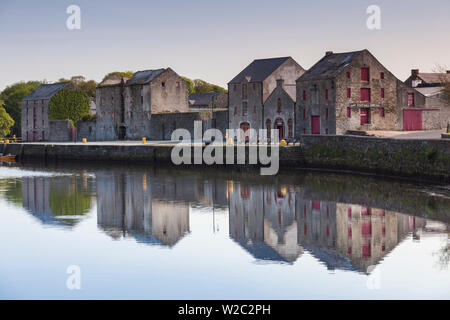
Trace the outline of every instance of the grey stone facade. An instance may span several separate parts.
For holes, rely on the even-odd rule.
[[[266,110],[274,107],[273,102],[265,108],[264,104],[276,87],[276,81],[280,79],[284,80],[284,87],[291,87],[295,84],[295,80],[304,73],[304,69],[291,57],[278,58],[255,60],[233,79],[228,83],[229,99],[229,129],[247,128],[260,129],[265,128],[266,124],[265,111],[269,117],[270,110]]]
[[[144,137],[150,137],[152,132],[151,123],[152,114],[164,114],[188,112],[187,84],[182,78],[171,69],[166,69],[150,70],[142,71],[135,73],[133,77],[127,80],[123,78],[107,82],[98,86],[96,99],[97,103],[97,121],[96,136],[98,141],[127,139],[134,140]]]
[[[407,108],[422,108],[425,104],[425,97],[416,90],[407,86],[399,80],[388,70],[367,50],[336,54],[329,52],[307,72],[297,80],[297,127],[296,135],[315,133],[326,134],[343,134],[348,130],[403,130],[403,110]],[[362,73],[367,71],[367,79]],[[409,99],[413,101],[412,106]],[[413,95],[413,99],[408,96]]]
[[[295,103],[293,99],[295,99],[295,92],[293,98],[286,90],[283,80],[277,80],[277,86],[273,91],[264,104],[263,113],[263,118],[265,122],[265,127],[268,131],[268,137],[270,137],[271,131],[273,129],[279,129],[279,139],[293,139],[295,130]]]

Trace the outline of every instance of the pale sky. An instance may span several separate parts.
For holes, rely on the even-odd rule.
[[[192,78],[198,78],[223,86],[254,59],[284,56],[291,56],[302,66],[307,69],[320,59],[327,50],[339,52],[368,49],[401,80],[405,80],[413,67],[429,73],[438,63],[450,69],[450,0],[315,0],[279,0],[275,1],[261,0],[191,0],[187,1],[175,0],[160,1],[148,0],[46,0],[0,0],[0,92],[6,86],[18,81],[39,80],[55,81],[63,77],[68,78],[74,75],[81,75],[99,81],[110,71],[141,70],[166,67],[174,69],[178,74]],[[69,30],[66,26],[67,15],[66,10],[71,3],[81,7],[81,30]],[[366,10],[371,3],[381,7],[381,30],[369,30],[366,26],[367,15]]]

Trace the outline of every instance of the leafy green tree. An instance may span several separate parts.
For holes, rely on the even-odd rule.
[[[130,78],[134,75],[134,72],[132,71],[124,71],[126,72],[114,71],[116,72],[111,72],[106,75],[105,76],[102,81],[103,81],[109,77],[113,75],[117,75],[121,77],[125,77]]]
[[[19,82],[6,87],[0,94],[0,100],[3,101],[3,106],[6,111],[11,117],[14,121],[14,125],[11,129],[11,133],[19,136],[21,133],[21,103],[23,99],[39,86],[43,82],[37,81],[30,81],[26,82]]]
[[[75,76],[70,79],[61,78],[57,81],[60,82],[70,82],[70,84],[65,87],[66,89],[75,90],[80,90],[85,93],[88,97],[89,98],[95,101],[96,96],[96,92],[97,82],[93,80],[84,81],[86,79],[82,76]]]
[[[182,77],[185,82],[187,83],[188,87],[188,89],[189,95],[195,93],[194,84],[192,80],[186,77]]]
[[[217,85],[211,84],[203,80],[199,79],[192,80],[188,78],[184,77],[183,78],[188,84],[188,86],[189,94],[198,93],[204,93],[223,92],[227,92],[227,90]]]
[[[49,120],[71,120],[75,123],[82,119],[85,116],[89,114],[89,100],[87,96],[83,91],[79,90],[74,90],[62,89],[52,97],[49,104]]]
[[[4,107],[0,107],[0,137],[3,137],[7,136],[10,132],[11,127],[14,125],[14,121],[9,115],[6,111]]]

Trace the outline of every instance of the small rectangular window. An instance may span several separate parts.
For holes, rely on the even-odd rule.
[[[328,110],[330,109],[326,108],[325,112],[326,110],[326,119],[328,119]]]
[[[381,72],[380,75],[380,79],[384,79],[384,72]]]
[[[303,90],[303,100],[306,100],[306,92],[307,91]]]
[[[381,98],[384,98],[385,97],[385,93],[384,88],[381,88],[380,90],[380,94]]]
[[[415,105],[414,100],[414,93],[408,93],[408,106],[413,106]]]
[[[346,73],[346,78],[349,79],[350,79],[350,73],[348,70]]]
[[[347,107],[347,117],[350,118],[351,118],[351,108],[349,107]]]
[[[349,98],[350,100],[351,96],[351,88],[347,88],[347,98]]]
[[[306,117],[306,109],[303,109],[303,118],[305,121]]]
[[[248,114],[248,109],[247,102],[243,102],[242,109],[242,115],[245,116]]]
[[[325,92],[325,99],[328,100],[329,94],[328,89],[326,89]]]
[[[385,117],[385,112],[384,107],[381,107],[380,110],[380,117]]]

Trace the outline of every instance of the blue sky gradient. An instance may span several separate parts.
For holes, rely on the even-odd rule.
[[[297,0],[259,1],[249,0],[209,1],[201,0],[181,1],[177,0],[159,1],[132,0],[128,1],[85,0],[11,1],[0,0],[0,90],[16,81],[39,80],[55,81],[62,77],[68,78],[74,75],[81,75],[99,82],[107,72],[130,70],[134,71],[153,68],[170,67],[183,76],[198,78],[224,86],[253,59],[280,56],[291,56],[305,68],[309,68],[329,50],[337,52],[368,49],[401,80],[405,80],[412,68],[430,72],[439,64],[450,68],[450,45],[448,38],[450,27],[450,0],[370,0],[327,0],[309,1]],[[370,31],[366,27],[366,9],[371,3],[381,7],[381,30]],[[81,30],[67,30],[66,25],[66,9],[71,3],[81,7]]]

